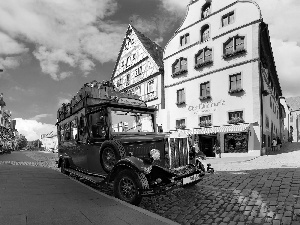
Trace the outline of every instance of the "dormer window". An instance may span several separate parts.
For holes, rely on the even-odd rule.
[[[227,58],[232,57],[236,55],[241,54],[246,52],[245,47],[245,42],[244,44],[245,38],[246,37],[238,36],[237,34],[237,36],[230,38],[224,43],[223,54],[224,52],[223,58]]]
[[[201,19],[203,19],[207,17],[211,14],[211,3],[207,2],[209,3],[204,4],[202,8],[202,12]]]
[[[186,34],[182,36],[180,36],[180,46],[183,46],[189,43],[189,33]]]
[[[187,58],[184,58],[182,57],[178,59],[172,64],[172,77],[174,77],[182,74],[187,72]]]
[[[201,30],[201,42],[205,42],[209,40],[210,38],[210,30],[209,25],[204,25]]]

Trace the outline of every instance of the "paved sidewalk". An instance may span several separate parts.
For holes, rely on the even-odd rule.
[[[156,225],[177,224],[177,223],[138,207],[126,203],[97,191],[52,169],[32,166],[0,164],[0,224],[11,225],[51,225],[78,225],[104,224],[117,225],[127,224],[138,225],[144,224],[147,225]]]

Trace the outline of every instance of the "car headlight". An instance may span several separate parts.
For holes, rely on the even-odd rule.
[[[150,150],[150,157],[155,161],[156,160],[160,160],[160,151],[157,149],[154,149]]]

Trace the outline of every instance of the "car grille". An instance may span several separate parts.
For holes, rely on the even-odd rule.
[[[168,149],[169,152],[168,153],[169,158],[168,167],[171,169],[178,168],[187,165],[189,162],[189,151],[187,138],[169,138],[168,141],[169,148]]]

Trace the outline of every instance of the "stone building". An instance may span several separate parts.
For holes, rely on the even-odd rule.
[[[56,132],[51,132],[47,134],[42,134],[41,137],[42,147],[45,149],[43,150],[49,151],[53,151],[53,152],[57,150],[58,144],[58,140]]]
[[[162,122],[161,117],[161,113],[165,107],[164,94],[164,87],[163,60],[162,62],[163,49],[140,32],[131,25],[129,25],[114,67],[111,80],[119,90],[128,91],[138,95],[146,102],[148,106],[156,107],[160,113],[157,114],[156,122],[161,129]]]
[[[298,97],[294,97],[286,98],[286,103],[289,107],[290,111],[289,130],[290,133],[289,138],[290,136],[290,141],[297,142],[299,142],[300,140],[300,96],[296,96]]]
[[[267,24],[263,20],[259,6],[254,1],[230,0],[194,0],[188,5],[185,18],[165,47],[163,56],[164,66],[164,81],[166,106],[166,111],[162,116],[164,130],[185,129],[189,132],[196,134],[195,139],[204,153],[208,156],[214,156],[213,147],[215,143],[220,144],[222,155],[231,156],[259,155],[264,154],[264,149],[270,147],[272,138],[280,136],[280,106],[279,98],[282,94],[274,60]]]

